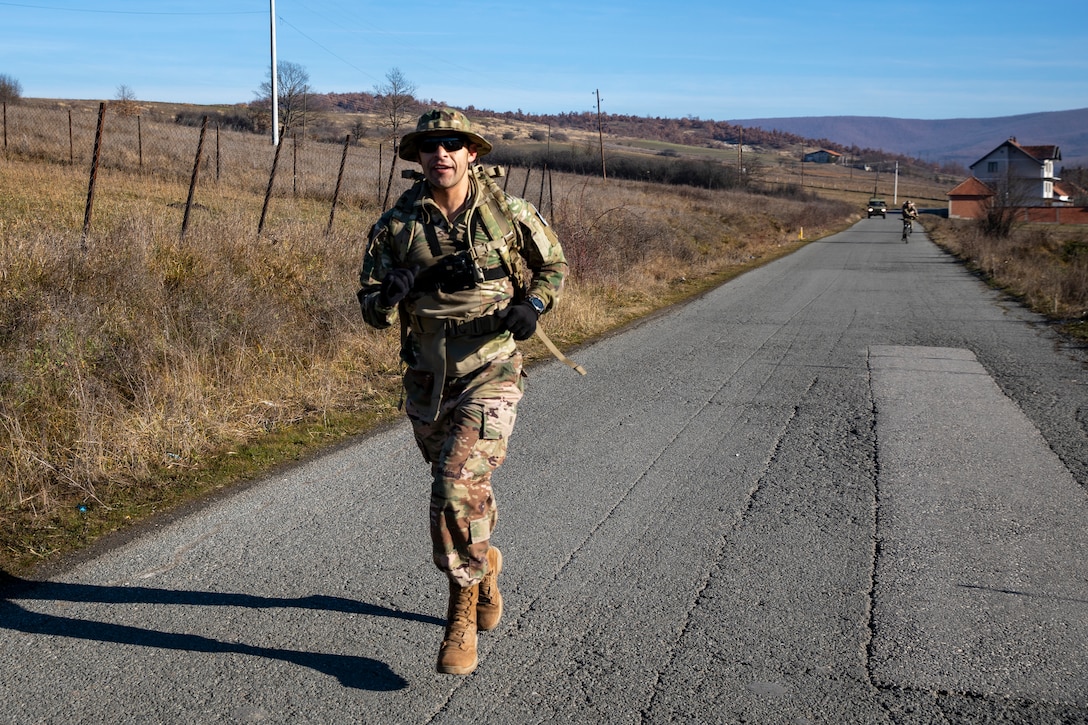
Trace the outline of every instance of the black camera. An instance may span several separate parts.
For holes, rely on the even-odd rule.
[[[457,254],[451,254],[439,259],[432,269],[435,273],[435,286],[440,291],[448,294],[472,289],[476,287],[479,280],[475,263],[465,251]]]

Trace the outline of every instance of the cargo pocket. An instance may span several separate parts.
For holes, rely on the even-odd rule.
[[[490,536],[490,519],[484,518],[470,521],[470,543],[476,543],[489,540]]]
[[[427,419],[426,412],[431,406],[432,393],[434,377],[432,373],[410,368],[403,375],[403,392],[406,398],[405,412],[410,416]]]
[[[480,436],[482,440],[501,440],[509,437],[512,432],[516,416],[517,403],[509,400],[500,399],[489,401],[484,407]]]

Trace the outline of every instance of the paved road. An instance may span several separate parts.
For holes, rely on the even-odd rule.
[[[34,586],[11,589],[0,603],[0,720],[11,722],[748,723],[1088,722],[1088,533],[1087,355],[1064,347],[1031,315],[997,297],[918,233],[902,245],[898,217],[870,220],[734,281],[715,292],[578,352],[590,375],[582,379],[558,364],[534,369],[509,461],[497,477],[507,614],[499,630],[481,635],[481,667],[467,679],[433,672],[444,607],[444,585],[427,561],[425,472],[404,425],[384,431],[201,509]]]

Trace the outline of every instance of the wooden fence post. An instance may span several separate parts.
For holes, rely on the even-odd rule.
[[[328,236],[332,230],[337,203],[341,188],[351,136],[351,134],[347,134],[345,138],[344,146],[336,184],[333,197],[328,224],[325,234]]]
[[[272,168],[270,173],[269,180],[263,205],[258,227],[258,237],[263,232],[270,198],[272,191],[278,165],[279,155],[283,145],[283,140],[281,139],[280,143],[276,145]]]
[[[378,150],[378,159],[377,174],[376,178],[377,182],[377,193],[375,199],[376,202],[382,198],[382,178],[383,158],[384,144],[379,143]]]
[[[397,163],[399,147],[399,143],[394,140],[392,147],[392,156],[389,174],[385,189],[384,196],[381,208],[383,213],[387,210],[392,186],[394,178],[394,173]]]
[[[180,234],[180,238],[184,240],[188,229],[194,194],[202,155],[202,151],[208,122],[208,117],[206,114],[203,118],[191,179],[187,200],[184,213],[182,226]]]
[[[298,194],[298,137],[296,133],[292,131],[293,160],[292,175],[292,196],[297,198]]]
[[[549,167],[548,172],[548,187],[549,203],[548,214],[554,225],[554,215],[555,215],[552,171]]]
[[[527,197],[527,191],[532,170],[532,164],[530,164],[527,169],[526,176],[521,195],[522,200]]]
[[[106,103],[101,101],[99,111],[91,164],[90,175],[83,230],[81,237],[80,246],[81,251],[86,251],[86,244],[91,222],[93,203],[97,172],[100,158],[101,143],[103,134],[104,119],[106,108]]]
[[[538,208],[543,213],[544,204],[543,204],[546,176],[548,172],[548,167],[546,161],[542,168],[542,172],[538,204]]]

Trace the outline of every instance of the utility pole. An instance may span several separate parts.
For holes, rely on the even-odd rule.
[[[275,0],[270,0],[271,66],[271,92],[272,114],[272,142],[274,146],[279,146],[279,119],[278,96],[278,80],[276,34],[275,9]]]
[[[599,89],[596,90],[597,104],[597,115],[599,135],[600,145],[600,151],[602,167],[602,176],[605,181],[607,179],[604,150],[603,145],[603,130],[601,121],[600,98]]]
[[[743,160],[743,127],[740,127],[739,132],[739,139],[737,147],[738,149],[738,178],[742,178],[744,173]]]

